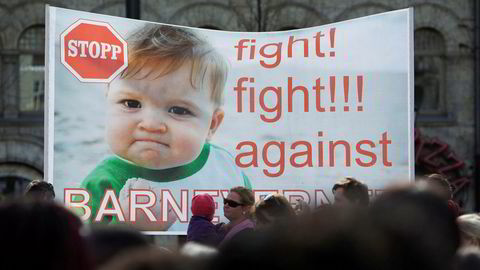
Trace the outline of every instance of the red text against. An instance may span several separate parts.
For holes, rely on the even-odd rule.
[[[283,113],[361,113],[366,110],[364,103],[366,96],[365,76],[361,74],[353,75],[324,75],[314,78],[308,83],[302,82],[292,75],[274,80],[269,86],[257,87],[255,76],[247,75],[238,77],[233,88],[237,113],[258,113],[260,118],[264,123],[271,124],[281,120]],[[258,146],[255,141],[247,140],[241,141],[236,144],[237,154],[235,158],[236,165],[242,168],[254,167],[267,168],[262,170],[267,177],[277,177],[282,176],[288,164],[293,168],[350,166],[371,167],[378,165],[391,168],[393,164],[388,155],[389,146],[393,142],[386,130],[380,134],[375,134],[375,139],[364,138],[353,141],[348,141],[343,139],[324,141],[322,139],[326,132],[320,130],[317,135],[319,139],[318,143],[311,143],[307,140],[302,139],[291,142],[285,141],[270,141]],[[325,31],[319,31],[310,38],[298,38],[292,35],[282,42],[275,42],[262,44],[253,38],[246,38],[235,41],[236,58],[237,62],[256,61],[265,69],[261,76],[268,76],[268,72],[278,67],[282,62],[282,58],[316,58],[321,59],[338,57],[336,50],[336,39],[337,28],[332,28]],[[338,155],[346,157],[342,163],[335,159]]]

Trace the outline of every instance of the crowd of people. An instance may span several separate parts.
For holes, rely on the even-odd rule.
[[[193,214],[189,224],[186,241],[177,251],[157,246],[145,235],[129,227],[116,225],[102,226],[84,225],[73,212],[54,202],[55,194],[52,184],[42,181],[34,181],[28,186],[24,198],[0,202],[0,230],[2,242],[5,247],[1,264],[3,269],[106,269],[276,269],[328,268],[337,269],[418,269],[447,270],[480,269],[480,215],[475,213],[463,214],[452,199],[452,191],[445,176],[433,173],[412,184],[392,187],[370,201],[367,185],[351,177],[340,180],[333,186],[334,204],[313,208],[303,201],[289,202],[286,197],[276,193],[265,196],[256,201],[252,191],[244,187],[232,187],[223,201],[224,214],[229,223],[211,223],[216,209],[214,199],[208,194],[197,195],[192,199],[191,209]]]

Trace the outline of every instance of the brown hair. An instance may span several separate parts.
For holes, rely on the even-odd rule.
[[[339,188],[343,188],[345,196],[349,201],[358,203],[361,205],[369,205],[369,200],[368,187],[364,184],[356,179],[352,177],[346,177],[335,184],[332,189],[332,192],[335,192]]]
[[[272,222],[266,216],[270,216],[274,218],[283,219],[289,220],[295,218],[295,213],[290,203],[283,195],[279,194],[269,194],[265,198],[261,200],[256,203],[255,212],[256,221],[265,224]]]
[[[437,191],[439,191],[441,196],[448,200],[452,198],[452,188],[449,182],[447,177],[445,175],[436,173],[432,173],[432,174],[425,175],[422,180],[427,182],[426,183],[430,185],[430,187],[434,189],[437,188]]]
[[[230,189],[230,192],[234,192],[238,194],[239,195],[241,199],[241,203],[245,205],[246,206],[253,206],[255,202],[255,200],[253,192],[249,189],[246,188],[242,186],[238,186]]]
[[[211,100],[219,107],[223,101],[223,91],[226,81],[228,70],[227,64],[222,56],[207,42],[199,37],[190,30],[183,28],[164,25],[155,25],[142,28],[133,34],[128,39],[128,67],[119,75],[123,79],[144,79],[152,75],[156,78],[166,75],[177,70],[184,64],[191,64],[190,82],[193,88],[202,87],[206,81],[209,85],[207,87],[211,92]],[[140,71],[147,66],[152,68],[148,73],[140,75]]]
[[[24,192],[26,196],[29,196],[38,198],[42,198],[46,196],[48,194],[50,194],[52,200],[53,199],[55,198],[55,193],[54,188],[52,184],[45,181],[36,179],[36,180],[31,181],[27,186]]]

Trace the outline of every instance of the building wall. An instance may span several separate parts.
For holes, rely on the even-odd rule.
[[[418,83],[417,100],[424,100],[423,104],[417,104],[419,108],[416,118],[416,124],[425,136],[436,137],[449,145],[461,160],[465,161],[468,169],[473,164],[474,150],[474,90],[473,31],[474,27],[473,0],[413,0],[407,1],[393,0],[359,1],[349,0],[297,0],[291,1],[269,0],[251,0],[247,1],[225,0],[200,1],[194,0],[141,0],[141,19],[152,21],[199,27],[206,27],[234,31],[273,31],[314,26],[345,20],[381,12],[413,6],[415,14],[414,22],[416,33],[416,64],[419,72],[415,75]],[[19,41],[31,27],[44,25],[45,14],[44,5],[49,4],[54,6],[125,17],[125,1],[114,0],[38,1],[26,1],[0,0],[0,181],[2,176],[26,179],[41,178],[43,170],[43,115],[41,111],[24,113],[20,109],[20,55],[31,52],[23,49]]]

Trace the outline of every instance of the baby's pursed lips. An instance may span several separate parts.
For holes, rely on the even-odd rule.
[[[135,141],[142,142],[151,142],[160,144],[162,145],[167,146],[169,145],[157,139],[149,138],[138,138],[136,139],[135,140]]]

